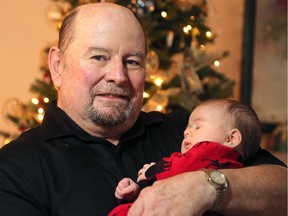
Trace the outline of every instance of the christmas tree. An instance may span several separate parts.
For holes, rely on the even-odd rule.
[[[146,66],[147,70],[144,97],[143,111],[151,111],[156,110],[162,112],[169,112],[178,109],[182,109],[190,111],[203,100],[210,98],[225,98],[233,96],[234,81],[230,80],[221,73],[215,70],[213,66],[219,64],[220,59],[227,56],[227,52],[216,54],[208,54],[206,51],[206,46],[214,42],[215,36],[211,29],[206,25],[207,12],[207,0],[201,0],[194,1],[176,0],[133,0],[129,1],[125,0],[113,1],[113,2],[128,8],[133,12],[145,29],[148,41],[149,49]],[[17,137],[19,133],[36,126],[40,124],[43,118],[48,102],[53,99],[57,98],[57,94],[51,79],[49,69],[46,62],[49,46],[43,50],[45,63],[41,64],[40,69],[42,75],[42,79],[36,79],[32,85],[30,90],[37,95],[26,104],[17,101],[13,101],[13,108],[14,112],[7,113],[7,118],[16,124],[19,131],[16,135],[4,132],[0,132],[1,135],[7,138],[6,142]],[[49,9],[48,16],[50,21],[54,23],[58,30],[61,26],[63,19],[70,11],[79,5],[99,1],[89,0],[51,0],[52,5]]]

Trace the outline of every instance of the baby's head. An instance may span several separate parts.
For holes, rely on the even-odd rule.
[[[236,149],[242,156],[245,159],[255,154],[259,147],[261,139],[261,125],[257,115],[251,107],[247,106],[240,102],[228,99],[211,99],[203,102],[192,111],[186,130],[184,132],[184,139],[182,143],[181,152],[184,153],[193,147],[197,143],[203,141],[210,141],[217,142]]]

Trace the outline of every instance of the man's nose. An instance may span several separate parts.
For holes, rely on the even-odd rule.
[[[127,81],[128,77],[127,76],[127,71],[122,61],[123,60],[113,60],[115,61],[111,61],[110,65],[106,74],[105,75],[105,80],[108,82],[114,82],[118,85],[119,85]]]

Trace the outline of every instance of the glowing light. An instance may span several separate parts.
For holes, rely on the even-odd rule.
[[[163,11],[162,10],[161,15],[164,19],[165,18],[167,17],[167,12]]]
[[[209,30],[208,32],[207,30],[206,35],[207,38],[211,38],[212,36],[212,34]]]
[[[44,113],[44,109],[43,108],[39,108],[38,111],[39,114],[43,114]]]
[[[183,26],[183,31],[185,34],[189,34],[189,30],[186,25],[184,28]]]
[[[61,29],[62,23],[60,23],[57,25],[58,29]]]
[[[32,97],[31,102],[35,105],[39,104],[39,100],[37,98],[33,98]]]
[[[192,26],[191,25],[187,25],[187,29],[190,30],[192,29]]]
[[[44,117],[44,115],[43,114],[39,114],[38,113],[37,118],[41,123]]]
[[[149,98],[150,96],[150,94],[149,93],[143,92],[143,98]]]
[[[163,106],[161,105],[157,105],[156,108],[157,111],[159,111],[163,110]]]
[[[133,13],[136,13],[137,11],[137,9],[135,8],[133,8],[131,9]]]
[[[158,77],[158,79],[157,77],[154,81],[155,85],[159,87],[160,86],[162,85],[163,81],[163,79]]]
[[[156,9],[155,8],[154,6],[150,6],[149,9],[150,12],[152,12]]]
[[[194,16],[190,16],[190,21],[194,21],[195,19],[195,17]]]
[[[217,68],[218,67],[220,66],[220,61],[216,60],[215,59],[214,64]]]
[[[151,79],[155,79],[157,77],[154,75],[150,75],[149,78]]]
[[[49,98],[46,97],[42,100],[46,103],[48,103],[50,101]]]
[[[206,47],[204,45],[200,45],[199,47],[200,51],[204,51]]]
[[[196,27],[192,29],[192,31],[193,35],[198,36],[196,35],[200,35],[200,32],[198,28]]]
[[[10,138],[6,138],[3,142],[4,142],[4,146],[5,145],[12,141]]]

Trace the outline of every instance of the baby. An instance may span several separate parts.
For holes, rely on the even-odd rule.
[[[169,157],[163,158],[157,163],[153,162],[145,165],[138,173],[137,183],[129,178],[124,178],[119,182],[115,192],[116,199],[124,199],[131,202],[135,200],[139,194],[141,189],[153,181],[164,179],[181,173],[193,171],[206,168],[212,169],[237,168],[243,167],[243,162],[253,156],[257,151],[260,145],[261,137],[261,125],[257,115],[253,109],[237,101],[228,99],[212,99],[203,102],[193,110],[189,118],[189,122],[185,131],[181,147],[181,152],[175,152]],[[118,216],[127,214],[132,203],[117,206],[108,216]]]

